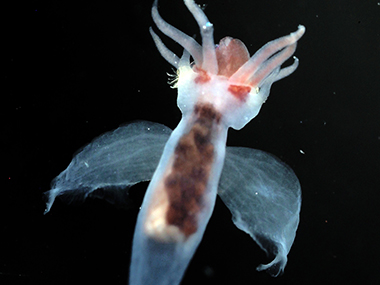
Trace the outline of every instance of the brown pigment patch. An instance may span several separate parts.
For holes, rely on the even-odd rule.
[[[165,189],[168,195],[169,205],[166,215],[167,224],[177,226],[183,234],[187,237],[196,232],[198,227],[197,222],[197,216],[202,207],[203,200],[202,199],[207,186],[208,180],[214,157],[214,147],[212,143],[212,130],[214,126],[220,122],[221,114],[217,112],[211,105],[197,105],[193,111],[197,118],[189,132],[181,137],[175,149],[172,171],[165,179]]]

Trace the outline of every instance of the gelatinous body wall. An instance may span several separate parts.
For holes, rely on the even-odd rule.
[[[180,236],[186,238],[197,231],[198,227],[198,215],[204,206],[203,199],[208,183],[214,158],[213,131],[220,122],[221,115],[209,104],[195,105],[193,117],[193,123],[189,131],[182,136],[175,147],[169,168],[163,178],[163,183],[158,183],[157,188],[163,187],[162,191],[157,191],[154,198],[161,202],[150,207],[145,227],[147,234],[154,238],[164,241],[172,241],[176,239],[175,236]]]

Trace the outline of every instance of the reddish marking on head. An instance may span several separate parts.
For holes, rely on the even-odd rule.
[[[239,85],[229,85],[228,91],[234,95],[234,96],[242,101],[246,101],[245,100],[247,96],[251,90],[251,87],[247,86]]]
[[[194,79],[195,83],[200,84],[206,83],[207,82],[211,79],[207,72],[204,70],[200,68],[196,67],[194,67],[194,71],[198,73],[197,77]]]
[[[235,73],[241,66],[249,60],[249,53],[244,43],[237,39],[229,37],[225,37],[220,41],[218,46],[216,49],[216,53],[218,65],[218,75],[229,77]]]

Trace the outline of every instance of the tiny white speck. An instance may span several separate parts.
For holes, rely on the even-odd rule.
[[[209,22],[208,22],[203,26],[201,27],[204,29],[208,29],[213,27],[213,24]]]
[[[148,126],[147,130],[150,131],[150,128]]]
[[[255,195],[258,195],[260,193],[256,192],[255,191]]]
[[[300,149],[301,150],[299,150],[301,154],[305,154],[305,152],[304,151]]]
[[[84,162],[85,166],[88,167],[89,167],[89,164],[86,162]]]

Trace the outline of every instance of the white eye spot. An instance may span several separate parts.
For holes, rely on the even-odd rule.
[[[299,150],[301,154],[305,154],[305,152],[304,151],[300,149],[301,150]]]

